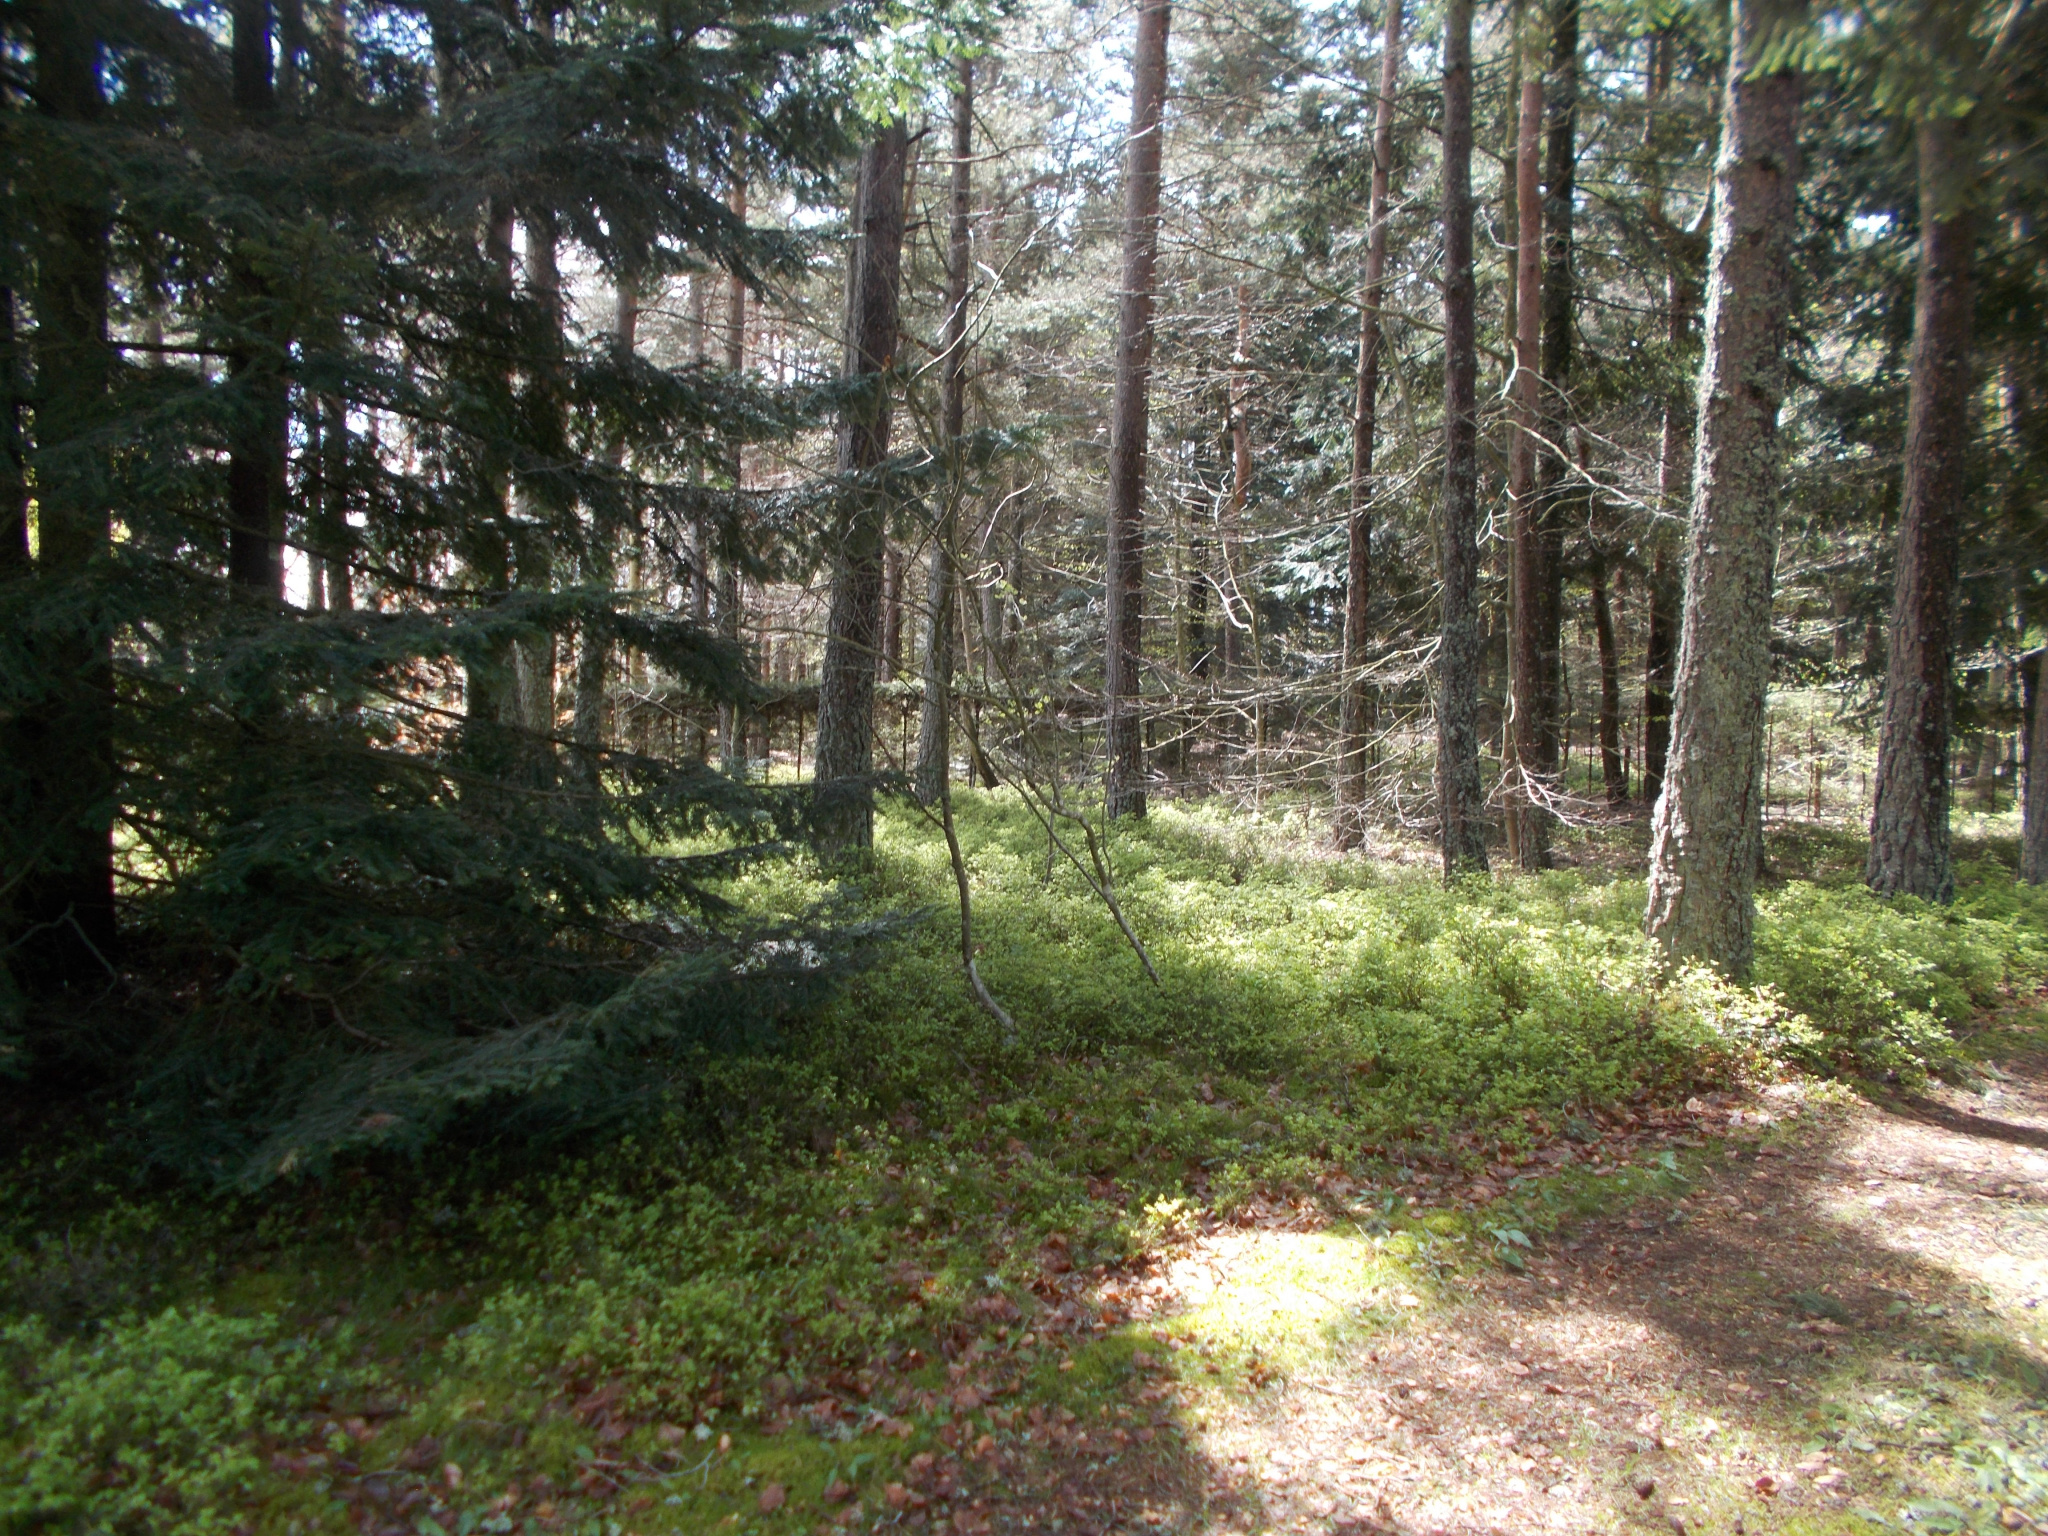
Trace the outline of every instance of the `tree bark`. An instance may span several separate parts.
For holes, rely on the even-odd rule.
[[[1387,209],[1393,151],[1393,114],[1401,61],[1404,0],[1386,0],[1368,211],[1368,243],[1360,300],[1360,329],[1354,412],[1354,437],[1347,531],[1347,579],[1345,599],[1336,798],[1335,843],[1343,851],[1362,845],[1369,737],[1374,724],[1371,687],[1363,675],[1371,634],[1373,498],[1372,475],[1376,441],[1377,406],[1388,237]]]
[[[1511,856],[1525,871],[1547,868],[1550,819],[1543,805],[1548,790],[1540,769],[1545,757],[1546,638],[1546,566],[1537,483],[1541,364],[1543,207],[1539,192],[1539,162],[1543,130],[1544,88],[1541,73],[1524,63],[1520,94],[1515,170],[1517,223],[1514,355],[1509,481],[1512,525],[1512,582],[1509,647],[1509,758],[1504,798]]]
[[[1144,762],[1140,706],[1143,626],[1144,500],[1149,429],[1149,394],[1170,0],[1139,0],[1134,62],[1131,129],[1127,144],[1122,275],[1111,426],[1105,586],[1106,661],[1105,676],[1107,750],[1106,813],[1112,817],[1145,815]]]
[[[28,439],[25,428],[29,391],[18,334],[15,293],[11,287],[0,284],[0,581],[26,575],[32,568],[28,528]]]
[[[883,541],[888,503],[872,477],[888,456],[892,412],[886,376],[893,364],[897,345],[907,143],[906,129],[899,120],[880,130],[862,152],[855,202],[855,242],[850,255],[844,372],[869,386],[867,395],[843,414],[838,437],[838,466],[849,500],[838,521],[825,650],[821,674],[815,775],[819,793],[817,844],[821,857],[873,846],[873,805],[866,779],[872,773],[876,656],[879,639]]]
[[[2031,884],[2048,884],[2048,648],[2032,653],[2030,670],[2022,663],[2024,711],[2023,727],[2026,739],[2021,878]]]
[[[1542,200],[1544,261],[1541,283],[1541,411],[1544,439],[1538,451],[1535,614],[1541,667],[1534,722],[1537,756],[1524,759],[1524,769],[1551,788],[1559,776],[1562,693],[1563,547],[1571,506],[1579,498],[1568,480],[1567,448],[1573,415],[1570,395],[1575,321],[1574,218],[1580,0],[1552,0],[1550,50],[1544,92],[1546,142]],[[1548,867],[1553,813],[1537,804],[1526,819],[1522,844],[1524,867]]]
[[[1669,957],[1708,963],[1731,976],[1747,975],[1753,948],[1753,888],[1761,853],[1760,791],[1771,599],[1781,467],[1777,422],[1786,382],[1784,349],[1791,295],[1791,250],[1799,168],[1798,123],[1801,81],[1795,70],[1760,73],[1758,62],[1780,27],[1804,20],[1804,0],[1737,0],[1716,181],[1706,320],[1706,347],[1698,389],[1697,446],[1671,754],[1665,788],[1653,819],[1647,930]]]
[[[107,336],[109,208],[104,188],[82,166],[80,174],[52,180],[39,210],[34,288],[36,397],[30,461],[37,503],[36,582],[78,590],[64,610],[78,617],[31,639],[41,692],[4,726],[8,755],[21,772],[29,813],[22,826],[5,828],[9,868],[23,872],[9,902],[9,967],[24,993],[47,996],[104,984],[117,954],[111,835],[116,789],[112,656],[86,585],[109,548],[109,511],[79,445],[101,426],[113,362]],[[87,128],[103,114],[99,46],[81,9],[49,0],[25,9],[34,62],[36,109],[74,133]]]
[[[284,597],[283,555],[285,492],[286,395],[284,382],[270,359],[251,356],[246,348],[238,348],[230,360],[230,373],[245,396],[231,438],[227,483],[229,534],[228,575],[234,586],[276,602]],[[276,110],[269,0],[233,0],[231,58],[234,104],[245,131],[259,129]],[[250,270],[245,256],[231,257],[236,294],[246,312],[262,307],[264,281]],[[247,326],[252,314],[240,317]]]
[[[1600,667],[1600,707],[1597,727],[1605,795],[1610,806],[1622,806],[1628,798],[1628,784],[1620,750],[1620,676],[1614,624],[1610,603],[1608,557],[1604,547],[1593,550],[1589,574],[1590,592]]]
[[[717,563],[716,612],[718,634],[736,645],[742,638],[744,619],[740,572],[737,561],[729,554]],[[746,358],[746,280],[736,271],[728,276],[726,302],[725,370],[736,379],[744,370]],[[721,772],[735,776],[745,773],[746,755],[737,707],[729,698],[718,703],[717,712]],[[744,173],[736,171],[729,194],[729,208],[743,224],[747,215],[747,185]],[[736,441],[730,449],[729,477],[735,493],[744,488],[744,447]],[[875,649],[871,643],[866,654],[871,674],[874,666]],[[872,686],[868,694],[871,710]]]
[[[965,467],[962,456],[965,421],[967,307],[972,265],[971,241],[973,62],[964,58],[958,62],[953,107],[947,287],[941,389],[941,429],[949,459],[949,473],[929,560],[926,594],[927,615],[918,757],[913,786],[918,801],[927,807],[942,800],[950,773],[950,732],[954,660],[952,603],[961,498],[964,493]]]
[[[1249,299],[1247,286],[1241,282],[1236,286],[1237,332],[1227,389],[1232,475],[1221,531],[1221,542],[1225,551],[1228,588],[1225,607],[1224,666],[1226,681],[1238,681],[1256,669],[1256,612],[1253,599],[1246,596],[1246,567],[1243,556],[1243,523],[1251,476],[1251,459],[1247,401],[1248,381]]]
[[[1866,880],[1881,895],[1909,894],[1946,904],[1954,898],[1948,759],[1951,728],[1960,523],[1968,446],[1974,216],[1969,200],[1976,173],[1967,122],[1937,114],[1918,127],[1921,229],[1905,457],[1905,479]]]
[[[1488,869],[1477,724],[1481,640],[1476,602],[1478,563],[1476,339],[1473,215],[1470,169],[1473,139],[1471,34],[1472,0],[1447,0],[1443,65],[1444,112],[1442,138],[1443,303],[1445,330],[1445,461],[1440,518],[1441,632],[1437,662],[1437,779],[1442,857],[1446,879]]]
[[[1673,554],[1674,526],[1683,519],[1690,494],[1695,402],[1688,391],[1673,386],[1665,398],[1659,452],[1658,514],[1650,533],[1650,563],[1644,669],[1642,797],[1653,809],[1662,790],[1669,746],[1672,693],[1681,604],[1681,569]],[[1655,201],[1655,218],[1666,255],[1666,339],[1674,371],[1690,339],[1699,296],[1693,269],[1694,240],[1672,227],[1664,214],[1660,192]],[[1655,42],[1650,75],[1653,101],[1667,89],[1672,65],[1672,40],[1661,35]]]
[[[526,216],[526,284],[546,316],[544,354],[530,373],[535,407],[529,414],[544,431],[543,452],[558,456],[566,454],[566,408],[562,395],[562,373],[564,313],[558,261],[556,223],[551,214],[542,212]],[[515,501],[514,572],[517,586],[527,591],[550,591],[554,582],[553,496],[547,483],[529,481],[519,487]],[[534,736],[551,736],[556,728],[556,636],[552,631],[519,639],[514,645],[515,724]],[[544,778],[553,775],[553,746],[534,741],[526,749],[537,772]]]
[[[589,788],[597,785],[596,756],[606,737],[606,695],[612,648],[612,632],[603,618],[594,614],[580,625],[570,734],[583,753],[583,776]],[[621,273],[616,285],[612,343],[620,362],[629,362],[635,354],[640,303],[637,283],[631,274]],[[584,580],[592,586],[610,589],[617,580],[614,531],[592,526]],[[625,470],[626,444],[622,437],[612,444],[610,456],[614,469]]]
[[[882,617],[882,633],[878,659],[878,681],[893,682],[902,672],[903,655],[904,585],[904,562],[901,547],[893,540],[885,539]]]

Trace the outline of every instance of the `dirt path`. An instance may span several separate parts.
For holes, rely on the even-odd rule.
[[[1567,1227],[1535,1252],[1525,1277],[1493,1272],[1434,1288],[1363,1231],[1223,1228],[1196,1241],[1150,1282],[1157,1350],[1090,1440],[1045,1424],[1016,1447],[988,1514],[1011,1528],[1381,1532],[2017,1530],[2048,1519],[2042,1298],[2048,1297],[2048,1060],[1997,1068],[1982,1095],[1952,1091],[1890,1105],[1811,1101],[1788,1089],[1742,1105],[1701,1107],[1716,1132],[1688,1189]]]

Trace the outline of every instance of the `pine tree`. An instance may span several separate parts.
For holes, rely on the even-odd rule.
[[[1791,302],[1791,251],[1799,169],[1800,74],[1771,57],[1787,29],[1804,20],[1802,0],[1738,0],[1724,102],[1707,298],[1706,353],[1698,387],[1697,458],[1673,722],[1672,759],[1652,827],[1647,929],[1674,958],[1703,961],[1733,976],[1746,975],[1752,957],[1755,880],[1761,853],[1761,782],[1764,702],[1769,676],[1769,625],[1781,466],[1777,420],[1786,386],[1785,341]]]
[[[1149,402],[1169,22],[1170,0],[1141,0],[1134,55],[1131,126],[1126,148],[1122,267],[1111,427],[1105,605],[1106,654],[1105,687],[1108,756],[1107,807],[1110,817],[1142,817],[1146,811],[1142,727],[1138,703],[1143,663],[1144,503],[1150,425]]]
[[[37,91],[2,115],[13,177],[6,285],[25,302],[11,416],[36,494],[32,553],[18,498],[0,574],[0,751],[9,1031],[24,1030],[40,1071],[89,1072],[139,1090],[145,1153],[209,1177],[257,1182],[353,1147],[416,1143],[465,1118],[502,1135],[556,1131],[632,1111],[700,1049],[758,1044],[841,975],[861,941],[809,924],[754,930],[720,898],[720,879],[803,838],[808,801],[604,743],[579,719],[575,775],[554,775],[553,657],[562,634],[608,635],[699,706],[752,690],[735,647],[594,576],[639,525],[678,564],[700,516],[751,560],[745,497],[692,484],[730,441],[797,434],[817,416],[813,398],[653,365],[613,339],[570,335],[553,250],[571,245],[614,278],[658,283],[691,266],[761,278],[798,269],[794,242],[743,223],[706,192],[742,160],[770,181],[820,190],[843,152],[842,101],[825,71],[844,18],[722,7],[715,38],[693,16],[594,3],[563,12],[444,6],[422,40],[401,8],[353,6],[318,36],[279,22],[266,0],[236,0],[221,31],[135,0],[99,7],[23,6],[0,22]],[[525,228],[525,282],[514,281],[515,220]],[[304,607],[280,574],[297,565]]]

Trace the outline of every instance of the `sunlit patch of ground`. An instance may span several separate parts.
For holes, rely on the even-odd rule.
[[[1691,1192],[1618,1209],[1564,1231],[1519,1278],[1468,1263],[1438,1275],[1404,1238],[1278,1214],[1194,1237],[1129,1292],[1186,1436],[1180,1498],[1129,1508],[1127,1525],[1188,1530],[1443,1533],[2004,1531],[2048,1521],[2048,1362],[2036,1332],[2048,1261],[2048,1068],[2021,1065],[1988,1095],[1945,1092],[1893,1107],[1806,1105],[1786,1091],[1726,1113],[1728,1140],[1699,1160]]]

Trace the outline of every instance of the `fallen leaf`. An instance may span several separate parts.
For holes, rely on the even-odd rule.
[[[884,1501],[890,1508],[898,1510],[906,1508],[909,1503],[909,1491],[903,1483],[893,1482],[886,1485],[883,1492]]]
[[[1753,1484],[1756,1492],[1767,1498],[1774,1497],[1778,1490],[1778,1479],[1770,1473],[1764,1473],[1756,1477]]]
[[[824,1487],[823,1496],[827,1504],[835,1504],[843,1501],[851,1495],[852,1486],[842,1479],[834,1478]]]
[[[759,1510],[763,1513],[772,1513],[781,1508],[786,1500],[786,1491],[780,1483],[771,1483],[762,1489],[757,1501]]]

